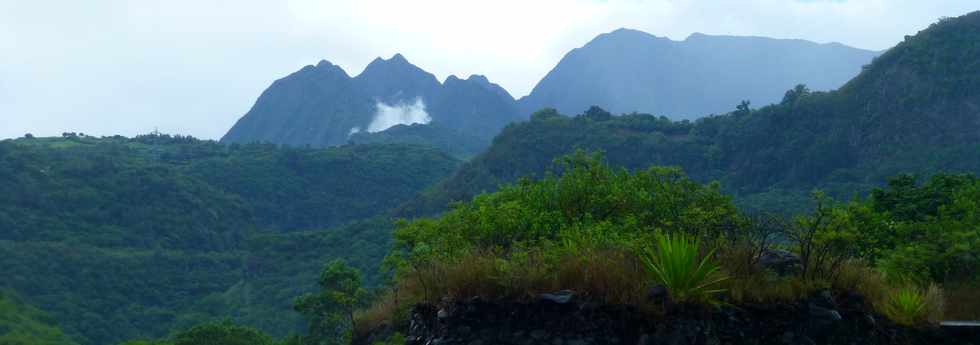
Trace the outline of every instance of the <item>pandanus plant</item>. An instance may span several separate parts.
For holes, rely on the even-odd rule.
[[[700,244],[697,238],[682,234],[669,234],[659,233],[656,237],[655,248],[646,248],[646,255],[642,256],[643,263],[656,281],[666,288],[673,303],[682,304],[692,303],[709,304],[715,302],[714,295],[725,290],[718,287],[727,278],[720,270],[720,266],[712,261],[713,249],[705,255],[701,255]]]

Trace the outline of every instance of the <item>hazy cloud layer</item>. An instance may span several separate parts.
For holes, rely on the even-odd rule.
[[[381,131],[400,124],[408,125],[417,123],[422,124],[426,124],[430,122],[431,118],[427,112],[424,103],[420,98],[416,98],[413,103],[408,103],[389,105],[379,101],[376,105],[376,112],[374,117],[368,127],[366,131],[373,133]],[[352,128],[352,134],[355,133]]]
[[[484,74],[519,97],[528,93],[533,86],[568,50],[580,46],[599,33],[625,26],[680,40],[693,32],[799,38],[821,42],[836,41],[861,48],[885,49],[943,16],[956,16],[980,8],[975,0],[805,0],[555,0],[443,1],[205,0],[134,1],[124,0],[0,0],[0,138],[19,136],[29,132],[39,135],[57,135],[66,130],[98,135],[145,133],[156,129],[208,138],[219,138],[272,81],[324,57],[355,75],[376,56],[390,56],[397,52],[438,76]]]

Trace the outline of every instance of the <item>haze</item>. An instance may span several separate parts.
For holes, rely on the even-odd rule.
[[[303,0],[273,1],[195,1],[187,0],[153,1],[94,0],[85,2],[0,0],[0,138],[18,137],[28,133],[46,137],[68,131],[97,135],[134,135],[155,130],[217,139],[245,112],[272,81],[323,58],[343,67],[351,75],[359,73],[374,57],[402,53],[415,64],[443,78],[455,75],[483,74],[520,98],[569,50],[580,46],[599,34],[624,26],[679,40],[694,32],[807,39],[818,42],[839,42],[859,48],[883,50],[944,16],[954,16],[978,9],[974,0],[842,0],[838,1],[800,0],[694,0],[608,1],[548,0],[531,2],[515,0],[487,1],[325,1]]]

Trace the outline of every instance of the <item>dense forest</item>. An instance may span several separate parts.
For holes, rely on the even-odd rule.
[[[153,342],[157,344],[194,344],[187,339],[223,339],[228,344],[341,344],[368,337],[392,345],[406,342],[400,332],[409,331],[408,316],[413,306],[471,300],[527,302],[551,292],[568,289],[581,299],[602,305],[629,306],[652,317],[669,317],[689,308],[732,308],[798,303],[824,291],[832,302],[861,296],[855,306],[885,325],[920,327],[948,318],[980,318],[980,301],[977,297],[980,237],[980,179],[973,176],[939,174],[925,182],[906,175],[891,178],[887,187],[874,189],[869,196],[842,204],[816,191],[812,197],[813,211],[789,219],[739,211],[718,185],[693,182],[678,168],[651,167],[634,171],[610,167],[601,155],[580,152],[564,157],[540,179],[525,179],[459,204],[441,216],[398,223],[384,267],[394,273],[393,280],[372,295],[363,288],[360,273],[339,259],[323,266],[319,281],[320,290],[295,299],[294,309],[309,322],[305,331],[275,340],[254,329],[226,322],[199,325]],[[762,255],[782,251],[800,255],[796,266],[767,266]],[[646,298],[651,284],[662,283],[680,309]],[[376,338],[378,329],[387,332]]]
[[[226,145],[184,137],[153,135],[132,138],[96,138],[68,133],[62,138],[25,138],[0,142],[0,248],[0,286],[18,291],[24,299],[59,320],[65,332],[84,344],[104,344],[142,335],[159,337],[178,325],[188,325],[210,318],[227,316],[271,330],[289,331],[297,326],[296,318],[266,316],[289,311],[289,299],[312,287],[321,261],[341,255],[363,270],[374,271],[389,242],[390,221],[370,218],[408,199],[455,168],[457,160],[432,149],[407,146],[361,145],[322,150],[261,145]],[[377,274],[369,274],[369,283],[378,283]]]

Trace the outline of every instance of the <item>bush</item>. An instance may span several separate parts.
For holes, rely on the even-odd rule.
[[[260,331],[248,327],[235,325],[228,321],[223,321],[198,325],[190,329],[176,334],[173,338],[172,345],[198,345],[202,344],[215,345],[270,345],[274,344],[273,340],[268,336]]]
[[[656,249],[647,249],[647,255],[642,258],[645,265],[656,281],[663,284],[667,288],[671,300],[676,303],[713,303],[713,294],[725,291],[717,286],[727,278],[719,272],[719,266],[711,261],[714,250],[709,251],[706,255],[701,256],[699,242],[696,238],[681,234],[658,234],[656,238],[657,242]]]

